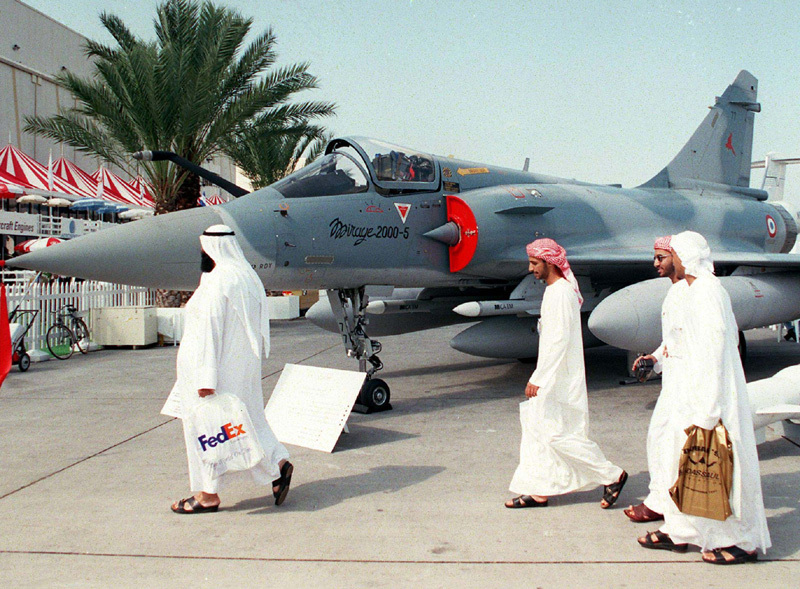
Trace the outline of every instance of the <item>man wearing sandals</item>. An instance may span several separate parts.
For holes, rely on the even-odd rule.
[[[684,384],[682,365],[686,360],[683,348],[683,323],[679,317],[683,309],[681,299],[688,289],[687,281],[677,279],[670,236],[658,238],[654,245],[654,264],[659,276],[669,278],[673,284],[662,305],[662,342],[658,349],[651,354],[637,358],[633,365],[634,372],[643,360],[649,360],[654,363],[654,370],[662,374],[662,388],[650,421],[647,438],[647,450],[648,468],[650,475],[649,494],[641,504],[626,508],[624,512],[632,521],[640,523],[662,520],[666,502],[671,501],[669,489],[675,481],[675,477],[671,470],[672,449],[664,446],[663,440],[672,410],[671,406],[676,395],[675,388]]]
[[[714,564],[738,564],[757,560],[757,549],[764,551],[771,546],[764,509],[754,431],[744,375],[738,351],[738,331],[728,295],[713,272],[710,250],[705,239],[699,234],[687,231],[672,237],[673,261],[678,279],[686,279],[689,288],[681,301],[686,361],[681,377],[684,386],[677,387],[668,426],[662,441],[672,452],[670,467],[673,480],[677,478],[679,459],[686,438],[685,429],[693,425],[708,430],[713,429],[720,420],[727,429],[732,443],[734,459],[730,502],[733,513],[725,522],[681,513],[672,501],[665,502],[664,523],[657,532],[649,532],[638,540],[643,547],[684,552],[690,543],[701,548],[703,561]]]
[[[256,485],[271,485],[276,505],[281,505],[288,491],[293,469],[286,449],[276,438],[265,419],[261,383],[261,357],[269,354],[269,320],[267,302],[263,285],[245,258],[233,232],[227,225],[215,225],[208,228],[200,238],[203,273],[198,288],[186,305],[184,331],[177,359],[177,381],[162,412],[184,419],[184,435],[187,452],[192,496],[174,503],[171,508],[175,513],[188,514],[216,512],[220,504],[218,492],[222,482],[230,473],[214,478],[209,470],[203,467],[197,438],[192,436],[185,420],[202,399],[217,392],[235,395],[245,406],[255,429],[254,433],[266,457],[249,470]]]
[[[588,439],[588,406],[584,364],[580,308],[583,302],[577,281],[570,268],[564,248],[551,239],[540,239],[528,244],[529,271],[547,284],[541,306],[539,351],[537,366],[526,387],[525,394],[529,400],[520,405],[522,436],[520,448],[520,462],[510,486],[510,491],[521,494],[504,504],[509,508],[546,507],[550,496],[563,494],[599,485],[605,485],[601,507],[607,508],[615,503],[627,479],[627,473],[607,460],[596,443]]]

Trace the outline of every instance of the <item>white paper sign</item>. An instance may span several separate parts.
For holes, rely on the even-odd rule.
[[[366,377],[365,373],[300,365],[286,364],[279,380],[265,409],[265,416],[277,438],[284,443],[331,453],[346,423]]]

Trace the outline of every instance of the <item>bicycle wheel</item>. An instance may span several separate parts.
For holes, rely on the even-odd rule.
[[[81,318],[74,318],[73,323],[73,328],[77,343],[78,350],[83,354],[88,353],[89,343],[89,331],[87,326]]]
[[[55,324],[48,329],[46,336],[46,341],[48,349],[53,356],[59,359],[64,360],[70,358],[73,353],[73,345],[75,341],[75,337],[71,330],[64,325],[60,324]]]

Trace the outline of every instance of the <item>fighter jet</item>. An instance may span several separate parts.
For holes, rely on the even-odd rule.
[[[749,188],[754,116],[759,110],[756,78],[743,70],[712,106],[690,140],[664,169],[637,188],[595,184],[439,156],[359,136],[331,140],[323,157],[270,186],[223,205],[167,214],[89,235],[9,261],[8,265],[114,282],[172,289],[194,289],[200,275],[198,235],[211,224],[224,223],[233,227],[252,266],[269,289],[327,289],[328,300],[310,311],[308,318],[342,335],[347,352],[369,376],[361,402],[378,410],[389,405],[389,386],[373,376],[381,367],[379,343],[370,337],[425,329],[462,322],[475,322],[450,342],[454,348],[479,356],[527,359],[536,355],[538,343],[536,326],[544,285],[528,274],[525,244],[539,237],[552,237],[565,247],[584,294],[585,345],[608,343],[625,349],[651,351],[660,342],[660,306],[668,285],[665,280],[653,280],[652,245],[656,237],[691,229],[706,235],[714,253],[717,272],[730,292],[740,330],[800,318],[800,256],[789,255],[798,234],[797,212],[787,203],[769,202],[765,190]]]

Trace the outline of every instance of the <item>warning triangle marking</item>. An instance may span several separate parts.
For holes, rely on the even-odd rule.
[[[411,204],[395,203],[394,204],[399,214],[403,224],[405,224],[409,213],[411,208]]]

